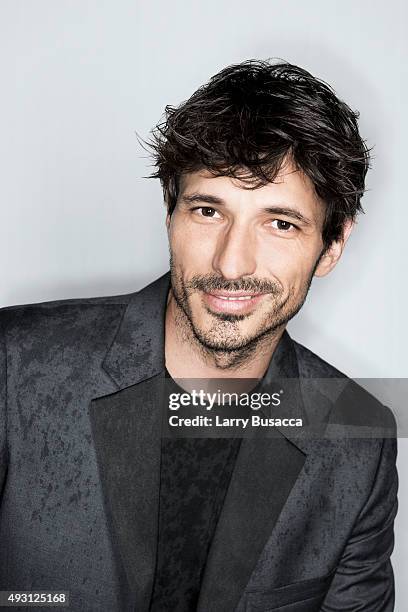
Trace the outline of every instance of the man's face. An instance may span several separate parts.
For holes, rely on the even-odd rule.
[[[205,170],[183,175],[179,197],[173,215],[167,219],[171,258],[172,291],[177,303],[185,313],[196,337],[207,349],[219,351],[235,351],[253,345],[254,341],[279,328],[295,315],[305,300],[313,274],[319,272],[318,260],[323,250],[322,231],[324,216],[324,206],[317,197],[311,180],[288,164],[280,173],[275,182],[253,190],[245,189],[238,180],[227,177],[215,177]]]

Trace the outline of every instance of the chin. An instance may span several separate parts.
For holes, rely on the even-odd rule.
[[[202,346],[209,350],[223,352],[232,352],[241,350],[251,345],[259,336],[259,330],[252,330],[240,329],[239,322],[231,323],[224,321],[220,321],[217,317],[208,324],[208,319],[206,323],[197,325],[194,320],[192,324],[194,334]]]

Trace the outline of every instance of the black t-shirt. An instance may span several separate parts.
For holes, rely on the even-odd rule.
[[[224,500],[240,445],[241,438],[162,438],[161,459],[159,529],[156,572],[151,603],[150,612],[191,612],[196,610],[201,583],[209,549]],[[172,381],[171,383],[178,391],[182,390]]]

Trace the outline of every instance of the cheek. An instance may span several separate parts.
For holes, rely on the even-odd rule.
[[[174,259],[178,266],[185,270],[190,270],[194,273],[209,273],[211,270],[211,264],[215,248],[214,237],[205,226],[193,226],[186,222],[179,222],[175,217],[169,227],[169,241],[172,254]]]
[[[282,239],[278,239],[272,243],[270,242],[262,248],[258,261],[260,265],[258,275],[277,279],[286,291],[291,290],[297,291],[303,287],[307,283],[314,264],[314,250],[306,248],[300,241]]]

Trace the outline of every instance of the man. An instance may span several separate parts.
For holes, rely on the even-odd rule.
[[[356,115],[322,82],[295,65],[250,61],[222,70],[178,108],[167,107],[165,121],[157,126],[152,144],[166,202],[171,271],[138,293],[122,296],[64,301],[3,309],[1,314],[2,502],[0,532],[0,585],[2,590],[69,591],[71,610],[201,611],[392,611],[395,598],[391,562],[397,485],[394,423],[389,411],[334,368],[291,339],[284,328],[302,306],[313,277],[329,274],[339,259],[361,205],[369,154],[358,132]],[[276,380],[288,380],[290,401],[281,403],[282,413],[317,425],[318,437],[281,427],[272,436],[177,438],[162,436],[163,380],[178,392],[186,379],[251,379],[261,386]],[[348,424],[391,431],[393,436],[346,436]]]

